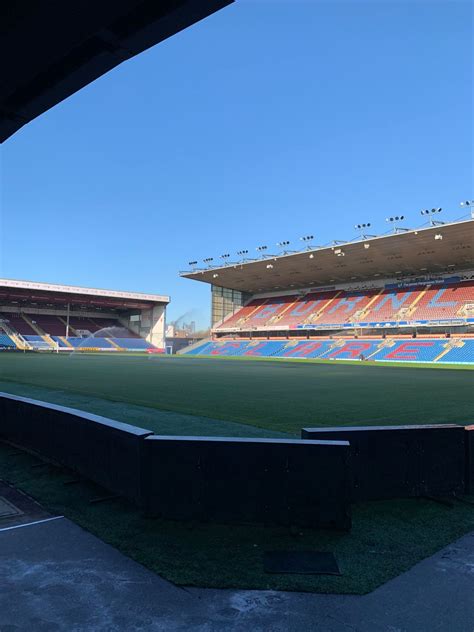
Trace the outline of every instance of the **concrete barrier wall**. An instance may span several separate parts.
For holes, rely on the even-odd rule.
[[[149,436],[144,441],[143,497],[145,509],[149,515],[180,520],[276,524],[349,529],[351,525],[350,512],[350,493],[349,444],[344,441],[316,441],[198,437],[177,437]]]
[[[77,410],[34,400],[0,393],[0,437],[35,451],[47,458],[65,466],[112,492],[139,503],[141,491],[140,486],[141,450],[142,440],[151,433],[150,431]]]
[[[150,431],[73,409],[6,394],[0,392],[0,437],[35,451],[143,507],[149,515],[181,520],[292,525],[350,529],[350,500],[368,500],[429,495],[440,496],[474,491],[474,426],[465,427],[453,425],[372,427],[306,428],[302,430],[302,440],[155,436]]]
[[[366,500],[385,499],[401,497],[442,496],[465,492],[465,434],[464,427],[456,425],[415,425],[407,426],[308,428],[302,429],[302,439],[319,440],[345,440],[350,442],[354,500]]]
[[[350,528],[350,494],[349,443],[343,442],[232,439],[189,437],[159,437],[146,430],[73,409],[21,397],[0,393],[0,438],[32,450],[76,472],[116,494],[126,497],[145,509],[151,515],[159,515],[169,518],[241,523],[258,522],[286,525],[320,526],[343,529]]]

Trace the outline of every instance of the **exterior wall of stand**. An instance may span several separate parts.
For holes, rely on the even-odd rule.
[[[165,348],[165,321],[166,305],[156,305],[151,309],[142,311],[139,331],[134,330],[151,344],[158,348]]]

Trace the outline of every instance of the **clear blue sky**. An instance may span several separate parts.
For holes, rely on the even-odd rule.
[[[452,1],[346,2],[241,0],[110,72],[21,130],[2,146],[2,218],[0,276],[171,294],[170,320],[193,308],[200,325],[209,322],[209,287],[177,277],[188,261],[288,239],[297,242],[300,235],[314,234],[318,243],[354,237],[353,223],[371,221],[377,233],[385,231],[387,214],[404,213],[410,225],[420,224],[422,207],[443,206],[446,220],[463,215],[458,202],[473,195],[473,3]]]

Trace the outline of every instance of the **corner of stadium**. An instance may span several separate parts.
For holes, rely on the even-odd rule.
[[[216,265],[212,256],[179,275],[211,287],[211,328],[209,337],[173,347],[166,325],[167,295],[0,278],[0,537],[11,538],[4,557],[9,562],[26,558],[23,577],[38,570],[37,555],[48,570],[61,551],[57,574],[64,579],[65,563],[80,567],[75,547],[84,546],[85,565],[68,583],[81,582],[97,561],[103,585],[134,583],[145,593],[158,574],[162,593],[178,611],[171,588],[205,601],[198,629],[205,629],[212,603],[227,591],[192,592],[198,589],[229,589],[229,599],[244,600],[238,616],[261,598],[263,617],[284,593],[319,593],[330,610],[333,599],[377,598],[393,581],[421,583],[415,569],[474,531],[474,426],[472,422],[474,351],[474,202],[467,217],[444,223],[437,215],[417,229],[404,228],[397,217],[390,232],[316,246],[308,235],[302,249],[260,247],[255,258],[246,249]],[[69,27],[77,49],[44,49],[31,76],[17,59],[10,70],[10,91],[1,102],[0,141],[6,140],[25,124],[116,65],[226,5],[232,0],[187,1],[156,8],[150,3],[108,3]],[[13,14],[7,28],[11,47],[32,34],[37,10],[30,15]],[[63,11],[57,2],[39,13],[47,30],[53,11]],[[222,630],[235,613],[222,608],[215,617]],[[41,525],[45,532],[17,536]]]

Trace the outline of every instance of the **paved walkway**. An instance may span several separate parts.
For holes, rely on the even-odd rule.
[[[178,588],[128,558],[62,516],[0,528],[0,632],[81,632],[144,631],[251,632],[438,632],[474,632],[474,533],[468,535],[366,596],[321,595],[267,591],[240,591]]]

